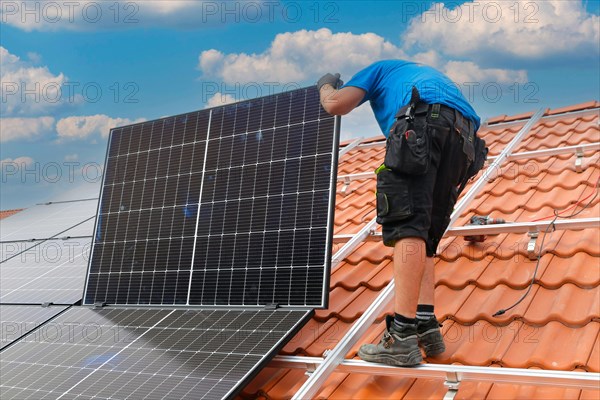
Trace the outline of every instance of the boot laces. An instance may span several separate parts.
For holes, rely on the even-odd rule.
[[[395,340],[390,333],[386,331],[383,336],[382,341],[382,343],[383,347],[387,349],[387,348],[391,347]]]

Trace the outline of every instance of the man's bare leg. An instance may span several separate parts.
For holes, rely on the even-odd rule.
[[[395,243],[394,254],[395,312],[400,315],[386,317],[386,330],[379,344],[363,344],[358,351],[358,356],[366,361],[383,363],[402,366],[410,366],[419,364],[422,360],[421,350],[418,345],[417,325],[415,320],[421,282],[425,268],[425,242],[418,238],[404,238]]]
[[[434,290],[435,286],[434,269],[434,261],[433,257],[426,257],[424,270],[420,286],[419,297],[418,304],[427,305],[434,305]]]
[[[417,313],[417,334],[420,346],[422,346],[428,357],[433,357],[442,353],[445,351],[445,346],[438,322],[434,314],[434,295],[435,287],[434,266],[433,257],[426,257],[424,272],[421,281]]]
[[[404,238],[395,243],[393,262],[394,268],[395,302],[394,307],[395,312],[407,318],[415,318],[417,306],[420,298],[420,291],[426,266],[425,242],[419,238]]]

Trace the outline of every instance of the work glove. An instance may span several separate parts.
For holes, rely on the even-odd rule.
[[[337,89],[343,85],[343,81],[340,79],[340,75],[341,74],[337,73],[334,75],[330,74],[332,73],[327,73],[320,78],[317,83],[317,87],[320,92],[322,86],[326,84],[330,84],[331,85],[336,89]]]

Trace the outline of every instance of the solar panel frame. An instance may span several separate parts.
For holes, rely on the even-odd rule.
[[[20,398],[57,398],[140,398],[150,394],[152,398],[233,398],[312,316],[313,310],[275,310],[271,311],[251,310],[197,309],[188,310],[141,307],[110,307],[99,309],[87,307],[72,307],[49,324],[47,330],[57,334],[44,339],[39,333],[30,333],[3,352],[0,364],[3,378],[0,382],[2,396]]]
[[[198,206],[196,210],[196,215],[195,228],[193,238],[193,247],[191,251],[191,260],[189,269],[185,269],[177,268],[177,275],[171,273],[171,279],[177,282],[175,289],[169,288],[169,293],[174,289],[174,294],[169,294],[169,301],[165,302],[163,296],[160,301],[156,301],[152,294],[148,295],[149,299],[142,295],[144,285],[149,285],[148,280],[144,283],[144,278],[143,269],[141,275],[132,271],[130,275],[128,283],[124,281],[129,289],[134,282],[134,289],[139,285],[139,295],[136,301],[130,301],[130,292],[126,298],[115,294],[112,299],[105,301],[109,304],[136,305],[166,305],[183,306],[183,305],[228,307],[235,306],[243,306],[261,308],[270,302],[260,298],[260,296],[252,293],[257,299],[255,304],[247,302],[243,299],[239,302],[231,302],[231,293],[237,293],[233,288],[233,276],[234,270],[232,266],[231,271],[231,275],[229,291],[230,296],[225,303],[215,297],[214,302],[207,302],[202,299],[198,300],[191,298],[193,292],[194,280],[194,276],[201,272],[206,276],[208,270],[198,270],[195,266],[198,259],[198,252],[197,254],[199,236],[198,231],[203,203],[203,199],[206,189],[205,185],[206,181],[207,163],[216,161],[210,159],[210,149],[211,141],[215,141],[221,139],[227,141],[233,141],[233,138],[238,137],[254,132],[258,135],[263,135],[264,127],[262,124],[266,114],[264,106],[269,96],[262,98],[254,99],[227,106],[221,106],[190,113],[177,115],[156,120],[113,129],[111,132],[107,146],[106,160],[107,170],[103,179],[97,216],[94,231],[96,234],[95,241],[90,258],[90,267],[86,278],[84,304],[90,304],[102,297],[102,293],[97,292],[98,288],[108,288],[111,284],[110,277],[102,277],[99,270],[94,282],[90,286],[91,275],[96,273],[93,269],[93,265],[95,261],[94,255],[97,250],[98,234],[102,231],[101,226],[102,223],[101,208],[105,203],[105,196],[108,193],[104,190],[107,182],[112,173],[109,171],[108,162],[112,150],[119,156],[123,146],[122,139],[115,136],[115,132],[122,132],[122,129],[128,129],[130,133],[136,131],[135,135],[129,137],[126,154],[130,154],[131,143],[135,143],[133,148],[143,151],[153,151],[157,149],[152,149],[152,142],[158,143],[158,139],[153,135],[149,138],[142,139],[144,130],[154,132],[155,128],[161,130],[161,146],[166,143],[162,143],[165,138],[164,132],[165,128],[172,131],[173,135],[169,134],[170,140],[169,145],[171,149],[176,146],[202,142],[204,145],[203,149],[204,155],[202,162],[202,169],[198,170],[190,169],[190,174],[197,172],[201,174],[202,178],[199,190]],[[292,99],[287,107],[289,111],[287,119],[289,118],[287,126],[281,126],[288,131],[293,124],[301,124],[303,125],[313,123],[318,128],[321,120],[326,121],[331,121],[331,142],[327,147],[327,153],[322,153],[329,157],[327,161],[328,166],[327,187],[329,191],[326,201],[327,211],[323,237],[323,241],[325,242],[323,251],[322,274],[318,279],[319,287],[304,288],[304,301],[296,300],[292,303],[292,285],[291,283],[294,278],[289,271],[290,287],[287,294],[288,298],[288,302],[273,301],[282,307],[302,307],[323,308],[328,306],[328,293],[329,279],[331,264],[331,247],[333,232],[333,226],[335,198],[335,191],[337,176],[337,162],[339,142],[340,118],[325,113],[318,102],[318,94],[315,87],[300,89],[304,91],[304,105],[302,117],[299,118],[291,112],[292,106]],[[245,130],[236,125],[236,121],[232,118],[226,119],[224,116],[228,109],[235,105],[234,113],[238,108],[249,107],[261,101],[261,109],[260,122],[252,121],[249,110],[245,115],[246,120]],[[205,136],[198,137],[198,122],[202,112],[208,113],[207,130]],[[304,272],[297,266],[291,266],[301,275],[296,275],[304,279],[307,283],[310,280],[308,274],[312,272],[308,262]],[[196,122],[194,136],[188,135],[187,125],[190,115],[196,114]],[[274,126],[272,130],[276,130],[277,121],[282,118],[273,110],[268,109],[269,113],[266,118],[272,118]],[[275,300],[275,286],[278,275],[276,271],[280,271],[277,266],[274,266],[272,272],[268,272],[273,278],[268,279],[275,279],[272,284],[273,298]],[[230,130],[230,134],[223,136],[216,136],[216,129],[211,129],[217,126],[221,127],[225,126]],[[309,96],[309,90],[313,90],[312,95],[316,94],[317,101],[313,104],[310,110],[307,104]],[[311,294],[319,291],[319,301],[310,302],[305,299],[309,296],[309,289]],[[121,172],[117,172],[121,177],[127,175],[128,162],[126,160]],[[119,253],[125,254],[127,250],[113,247],[112,254]],[[309,111],[317,119],[308,121],[304,118]],[[141,211],[138,217],[138,222],[143,220],[152,218],[151,214],[142,218]],[[163,250],[151,248],[150,253],[151,256],[156,251],[157,257]],[[309,241],[312,236],[311,230],[314,229],[310,226],[306,233]],[[182,129],[175,126],[184,119],[185,127]],[[232,179],[230,171],[237,167],[229,165],[228,180]],[[186,242],[181,244],[179,256],[183,254]],[[251,246],[250,239],[246,242],[244,237],[244,244],[249,250]],[[258,273],[262,274],[268,269],[261,265]],[[220,253],[223,248],[223,239],[217,245]],[[135,244],[130,247],[131,251],[135,253],[138,245]],[[188,284],[186,289],[182,282],[188,278]],[[291,139],[298,140],[299,136],[289,135]],[[144,251],[144,261],[148,251],[147,246]],[[158,279],[167,279],[167,275],[158,277]],[[294,228],[293,241],[296,237],[296,228]],[[266,234],[263,238],[263,242],[269,238]],[[170,252],[171,245],[170,243],[166,254]],[[307,183],[306,178],[297,177]],[[301,193],[297,195],[298,198],[294,201],[299,201]],[[251,164],[246,164],[241,167],[253,166]],[[314,201],[316,198],[314,196],[308,199]],[[246,265],[246,278],[248,275],[248,268]],[[186,297],[185,301],[182,300],[184,292]],[[144,139],[147,142],[142,146],[141,144]],[[163,295],[167,289],[163,286]],[[225,269],[219,269],[219,271],[228,271]],[[221,122],[214,122],[219,118]],[[146,125],[152,123],[151,128]],[[115,170],[118,170],[117,166],[113,166]],[[263,275],[259,275],[259,283],[262,276]],[[89,294],[94,290],[97,290],[93,294]],[[274,101],[272,96],[269,101]],[[120,205],[119,211],[124,206]],[[186,236],[181,236],[184,241]],[[233,144],[230,151],[233,152]],[[255,199],[251,203],[255,205]],[[157,241],[156,246],[161,245]],[[109,293],[105,291],[105,297]],[[172,257],[166,256],[167,260]],[[151,282],[155,281],[153,276]],[[291,94],[283,94],[285,95],[292,96]],[[218,165],[215,171],[219,170]],[[121,290],[120,286],[116,291]],[[245,114],[241,114],[243,119]],[[165,149],[161,147],[157,150]],[[175,247],[179,244],[175,242]],[[111,259],[111,269],[112,267],[112,257]],[[266,281],[268,286],[270,281]],[[207,292],[209,296],[212,292]],[[223,148],[219,145],[218,149]],[[161,210],[161,219],[163,214]],[[240,234],[237,231],[235,235]],[[256,176],[259,172],[255,172]],[[109,252],[111,248],[107,248]],[[122,261],[126,260],[122,257]],[[139,201],[144,201],[143,198]],[[139,160],[139,153],[137,157]]]
[[[66,310],[70,306],[58,306],[54,305],[46,307],[30,305],[12,305],[0,304],[0,322],[1,326],[0,345],[0,351],[2,351],[13,343],[17,342],[21,338],[28,334]]]

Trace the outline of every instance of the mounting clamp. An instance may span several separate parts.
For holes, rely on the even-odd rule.
[[[584,157],[583,151],[581,147],[579,147],[578,149],[577,147],[576,154],[575,166],[576,172],[578,172],[579,173],[583,171],[582,165],[583,161],[583,155]]]
[[[460,379],[458,378],[458,374],[455,372],[447,372],[446,379],[444,385],[449,388],[443,399],[446,400],[453,400],[458,392],[460,383]]]
[[[530,260],[534,260],[537,258],[536,249],[536,244],[539,233],[538,231],[533,231],[528,233],[529,239],[529,241],[527,245],[527,253],[528,257]]]
[[[351,180],[349,176],[345,176],[343,180],[343,185],[340,191],[344,196],[351,193],[351,191],[348,191],[349,186],[351,182]]]
[[[94,305],[94,309],[99,309],[104,307],[108,304],[105,302],[98,301],[100,302],[95,302]]]

